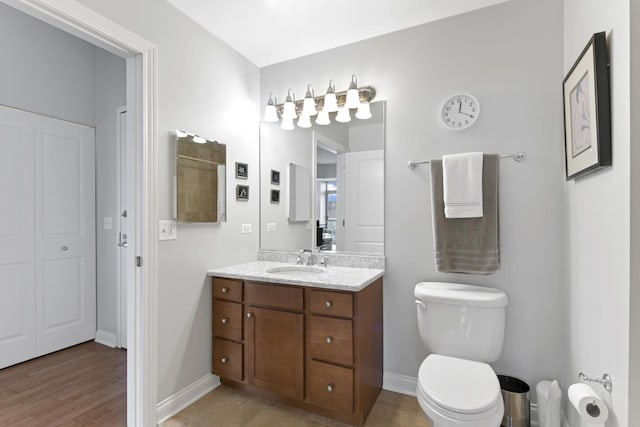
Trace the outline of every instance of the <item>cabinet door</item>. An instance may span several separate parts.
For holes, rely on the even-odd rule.
[[[303,399],[304,379],[303,361],[304,357],[304,315],[300,313],[294,313],[263,308],[249,307],[246,325],[247,329],[248,359],[248,382],[272,391],[286,397],[297,399]]]

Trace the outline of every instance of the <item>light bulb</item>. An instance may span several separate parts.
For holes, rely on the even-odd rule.
[[[336,121],[343,123],[346,123],[351,121],[350,113],[348,108],[345,106],[341,108],[340,107],[336,116]]]
[[[369,102],[364,102],[359,104],[358,109],[355,115],[356,118],[364,120],[365,119],[370,119],[372,116]]]
[[[347,92],[346,96],[345,107],[349,109],[354,109],[359,107],[359,94],[357,88],[357,79],[355,75],[352,75],[352,79]]]
[[[309,128],[313,125],[312,124],[310,120],[310,116],[303,114],[301,114],[298,119],[297,126],[301,128]]]
[[[317,114],[317,112],[314,94],[311,86],[309,83],[305,97],[303,101],[303,106],[302,115],[313,116]]]
[[[276,122],[279,120],[275,103],[272,97],[272,93],[270,93],[269,99],[267,104],[265,108],[264,119],[265,121],[270,122]]]
[[[291,95],[292,93],[292,89],[289,89],[288,94],[285,101],[283,109],[283,116],[282,114],[283,119],[286,118],[294,119],[297,118],[297,113],[296,115],[294,100],[295,102],[295,94]]]
[[[327,111],[323,109],[318,114],[315,123],[319,125],[328,125],[331,123],[330,120],[328,111]]]
[[[282,122],[280,128],[283,130],[294,130],[295,128],[293,121],[293,118],[289,118],[283,117]]]
[[[331,79],[326,93],[324,98],[324,102],[323,111],[330,112],[334,112],[338,111],[337,99],[335,93],[335,83]]]

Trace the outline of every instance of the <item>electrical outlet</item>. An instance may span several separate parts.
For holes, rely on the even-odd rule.
[[[252,233],[252,225],[250,224],[242,224],[241,229],[241,233],[244,234],[248,234]]]
[[[267,232],[275,232],[276,230],[276,224],[274,223],[267,223]]]
[[[159,220],[159,240],[177,240],[177,222],[174,220]]]
[[[104,230],[111,230],[112,228],[112,217],[104,217],[103,222],[103,226]]]

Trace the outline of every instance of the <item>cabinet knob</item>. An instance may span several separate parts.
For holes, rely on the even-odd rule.
[[[334,340],[330,337],[326,337],[325,341],[326,341],[327,344],[331,344],[333,341]]]
[[[226,364],[228,362],[228,358],[226,356],[221,358],[221,363]]]
[[[252,318],[252,314],[251,312],[247,312],[246,315],[247,318]]]
[[[228,294],[229,288],[227,287],[223,287],[221,290],[221,292],[226,294],[227,292]]]
[[[325,307],[327,308],[331,308],[333,304],[332,301],[328,300],[325,303]]]
[[[327,387],[327,390],[330,394],[333,390],[334,386],[331,384],[330,383]]]
[[[67,246],[62,246],[61,249],[63,251],[68,251],[69,247]]]
[[[222,324],[227,324],[229,321],[229,319],[227,318],[222,318],[221,321]]]

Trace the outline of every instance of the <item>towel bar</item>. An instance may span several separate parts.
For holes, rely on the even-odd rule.
[[[513,160],[517,162],[521,162],[525,160],[526,158],[526,153],[522,152],[516,152],[518,153],[510,154],[503,154],[498,156],[501,158],[513,158]],[[425,161],[415,162],[410,160],[407,165],[407,166],[409,170],[413,170],[417,165],[430,163],[430,160]]]

